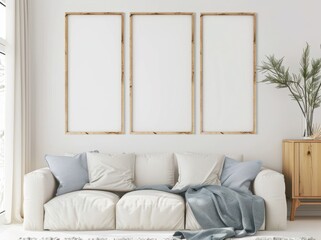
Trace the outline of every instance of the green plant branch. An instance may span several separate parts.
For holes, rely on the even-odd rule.
[[[277,88],[286,88],[290,91],[290,95],[297,103],[306,121],[307,134],[311,136],[313,128],[313,124],[314,110],[321,106],[321,77],[320,73],[321,69],[321,58],[310,60],[310,47],[307,43],[303,51],[300,62],[300,71],[298,75],[289,73],[289,68],[285,68],[283,64],[283,58],[277,59],[272,55],[267,57],[267,61],[263,61],[258,70],[265,74],[265,78],[261,81],[270,84],[275,84]]]
[[[303,78],[304,86],[304,96],[305,102],[304,100],[305,107],[306,112],[308,110],[307,101],[307,84],[308,76],[309,58],[309,46],[307,45],[305,49],[303,51],[301,63],[301,74]]]
[[[316,104],[317,106],[316,101],[316,100],[318,96],[319,91],[321,87],[321,82],[318,86],[317,90],[316,90],[314,95],[313,98],[314,96],[313,103],[313,108],[316,108]]]
[[[293,97],[294,97],[298,104],[300,108],[302,113],[303,113],[304,117],[306,117],[306,113],[303,109],[303,108],[300,103],[300,101],[299,101],[294,93],[289,85],[287,85],[287,86]]]
[[[264,73],[268,72],[268,74],[272,74],[275,76],[273,80],[267,80],[267,78],[261,82],[267,82],[271,84],[276,83],[280,84],[281,86],[277,86],[279,87],[283,86],[288,88],[294,98],[297,102],[304,116],[306,116],[306,114],[302,106],[301,105],[300,101],[296,95],[292,90],[289,83],[287,82],[294,82],[292,81],[283,81],[279,79],[287,79],[284,77],[284,73],[282,74],[274,68],[276,67],[274,66],[279,66],[278,68],[280,69],[283,59],[283,58],[276,62],[281,62],[281,64],[273,64],[275,58],[273,57],[275,56],[268,57],[271,63],[270,64],[265,62],[264,61],[265,66],[261,67],[259,70],[264,72]],[[268,66],[271,65],[271,67]]]

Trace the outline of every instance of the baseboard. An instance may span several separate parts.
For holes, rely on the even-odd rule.
[[[314,205],[312,206],[300,206],[297,210],[295,214],[295,216],[321,216],[321,205]],[[291,201],[289,200],[288,199],[287,204],[288,216],[290,216],[291,206]]]

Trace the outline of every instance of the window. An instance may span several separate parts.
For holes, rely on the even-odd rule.
[[[0,0],[0,213],[4,212],[4,207],[3,203],[4,195],[4,176],[5,172],[4,149],[5,126],[5,79],[5,65],[6,67],[5,61],[6,61],[5,57],[6,35],[6,7],[5,0]]]

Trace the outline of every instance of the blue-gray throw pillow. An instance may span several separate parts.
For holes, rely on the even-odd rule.
[[[74,191],[81,190],[85,184],[89,182],[88,170],[87,165],[87,157],[86,153],[82,153],[72,156],[61,156],[45,155],[45,158],[50,169],[52,173],[57,180],[59,184],[56,194],[57,196],[63,194]]]
[[[225,156],[225,160],[220,180],[221,181],[221,185],[232,189],[236,191],[247,193],[251,194],[250,188],[251,180],[252,182],[260,171],[262,166],[262,162],[260,161],[247,161],[243,162],[226,157]]]

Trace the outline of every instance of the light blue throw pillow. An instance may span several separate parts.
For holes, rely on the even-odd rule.
[[[227,187],[236,191],[252,194],[250,190],[249,190],[251,182],[255,179],[257,175],[260,171],[262,166],[262,161],[247,161],[243,162],[226,157],[225,156],[225,160],[220,180],[221,181],[221,185]]]
[[[59,195],[74,191],[81,190],[85,184],[89,182],[88,170],[87,165],[87,157],[86,153],[82,153],[72,156],[61,156],[45,155],[45,158],[52,173],[57,180],[59,184],[56,195]]]

